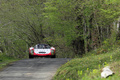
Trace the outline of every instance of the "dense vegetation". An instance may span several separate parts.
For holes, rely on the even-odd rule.
[[[115,48],[111,51],[107,51],[109,52],[102,54],[98,55],[97,56],[95,52],[92,52],[91,55],[87,55],[87,56],[81,58],[77,58],[73,59],[60,67],[57,72],[53,79],[54,80],[119,80],[120,74],[120,56],[119,51],[120,53],[120,47],[116,48]],[[101,78],[101,72],[103,67],[105,67],[106,66],[110,66],[112,71],[115,73],[114,75],[107,78]]]
[[[92,50],[94,50],[104,45],[104,49],[98,50],[97,54],[98,53],[104,53],[102,52],[109,50],[105,48],[107,47],[111,48],[110,47],[116,43],[116,42],[119,43],[119,24],[118,24],[120,13],[120,0],[0,0],[0,49],[4,54],[18,58],[24,58],[28,57],[28,49],[29,47],[39,43],[45,43],[55,47],[56,49],[57,57],[70,57],[81,56],[86,53]]]

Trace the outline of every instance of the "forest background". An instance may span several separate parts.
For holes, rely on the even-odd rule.
[[[10,57],[21,58],[27,58],[28,56],[28,51],[29,47],[33,46],[39,43],[43,43],[48,44],[55,47],[56,51],[57,57],[68,57],[66,58],[82,57],[84,53],[85,54],[91,51],[96,51],[96,54],[98,54],[106,52],[113,49],[111,48],[116,46],[115,45],[119,46],[120,44],[120,31],[119,33],[120,27],[120,0],[0,0],[0,48],[1,52]]]

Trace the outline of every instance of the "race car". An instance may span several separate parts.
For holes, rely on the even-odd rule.
[[[38,44],[33,47],[30,47],[29,50],[29,58],[34,58],[36,56],[44,57],[48,56],[52,58],[55,58],[56,56],[55,52],[55,48],[53,47],[48,46],[50,45],[44,44]]]

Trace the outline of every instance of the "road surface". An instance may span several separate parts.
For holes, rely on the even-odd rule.
[[[51,58],[53,59],[49,58],[37,58],[35,59],[28,59],[22,60],[9,64],[9,66],[1,71],[0,72],[0,80],[51,80],[53,76],[54,76],[57,69],[63,64],[70,60],[71,59],[59,58]]]

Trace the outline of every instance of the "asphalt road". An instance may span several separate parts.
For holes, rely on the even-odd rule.
[[[56,71],[60,66],[68,61],[69,61],[69,59],[61,58],[51,58],[53,59],[49,58],[38,58],[34,59],[28,59],[22,60],[12,63],[6,68],[1,71],[0,72],[0,80],[51,80],[53,76],[54,76]]]

